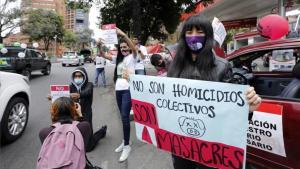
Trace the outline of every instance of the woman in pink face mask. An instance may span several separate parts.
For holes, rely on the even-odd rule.
[[[102,53],[99,55],[114,62],[116,65],[114,73],[114,77],[116,96],[117,103],[121,117],[123,128],[123,140],[119,146],[115,150],[116,153],[122,152],[122,153],[119,159],[119,163],[125,161],[128,157],[131,151],[131,148],[129,144],[130,134],[130,121],[129,116],[130,118],[131,102],[131,97],[129,87],[129,74],[135,74],[135,60],[137,53],[135,46],[125,33],[119,29],[117,29],[117,34],[123,38],[123,39],[118,46],[118,52],[117,56],[113,56],[106,54]]]
[[[187,19],[183,26],[182,31],[179,38],[176,55],[168,70],[168,77],[172,77],[190,79],[211,81],[222,82],[229,82],[232,77],[232,70],[230,65],[228,61],[215,55],[213,52],[213,46],[214,40],[213,29],[210,21],[209,21],[204,17],[200,15],[194,15]],[[173,155],[173,161],[174,169],[206,169],[211,168],[189,160]],[[250,113],[257,109],[261,102],[261,98],[256,94],[253,87],[249,87],[247,91],[245,91],[249,106]],[[251,113],[250,114],[249,118],[251,118]]]

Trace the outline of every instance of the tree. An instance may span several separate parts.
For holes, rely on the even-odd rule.
[[[197,4],[201,3],[206,6],[211,3],[213,3],[213,0],[193,0],[195,1],[187,0],[158,0],[154,1],[146,0],[110,0],[105,2],[105,6],[101,10],[101,14],[102,24],[112,23],[116,23],[119,28],[126,32],[140,37],[142,44],[146,42],[149,36],[158,39],[164,39],[167,37],[167,33],[171,34],[175,32],[180,22],[180,16],[182,12],[186,12],[193,11]]]
[[[56,38],[57,42],[62,42],[62,41],[64,34],[63,19],[58,15],[55,12],[47,10],[42,10],[41,9],[37,10],[29,11],[28,18],[24,24],[23,32],[29,35],[31,40],[33,40],[38,41],[43,40],[45,49],[47,52],[51,42]]]
[[[77,46],[83,48],[86,46],[90,46],[89,45],[92,41],[92,37],[93,31],[89,29],[79,29],[81,30],[77,30],[75,33],[77,38]]]
[[[21,17],[22,11],[18,8],[9,8],[8,5],[17,1],[18,0],[4,0],[4,2],[0,2],[1,7],[0,8],[0,43],[3,43],[3,39],[9,36],[16,28],[20,26],[20,21],[17,20]]]
[[[73,31],[67,30],[66,29],[63,40],[65,47],[66,47],[72,50],[75,48],[77,40],[77,36],[76,35]]]

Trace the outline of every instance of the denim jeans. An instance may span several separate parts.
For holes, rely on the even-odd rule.
[[[102,80],[102,84],[105,88],[106,86],[106,79],[105,74],[105,70],[104,68],[100,75]]]
[[[123,133],[124,141],[124,145],[128,145],[129,144],[130,134],[130,121],[129,116],[130,118],[131,103],[131,99],[130,90],[119,90],[121,91],[116,91],[116,98],[118,106],[121,116],[123,127]]]
[[[104,71],[104,68],[96,68],[95,76],[94,85],[98,85],[98,78],[100,74]]]

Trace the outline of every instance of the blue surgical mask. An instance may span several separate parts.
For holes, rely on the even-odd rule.
[[[82,84],[83,80],[83,78],[76,78],[75,77],[74,82],[78,85]]]
[[[185,39],[187,44],[192,52],[200,52],[203,47],[204,47],[205,41],[205,36],[186,36],[186,38]]]

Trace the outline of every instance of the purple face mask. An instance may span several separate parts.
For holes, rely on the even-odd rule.
[[[124,50],[126,51],[121,50],[122,55],[124,56],[128,56],[130,53],[130,51],[128,50]]]
[[[204,47],[205,37],[206,36],[186,36],[185,41],[186,39],[186,42],[190,49],[191,50],[194,52],[198,52]]]

